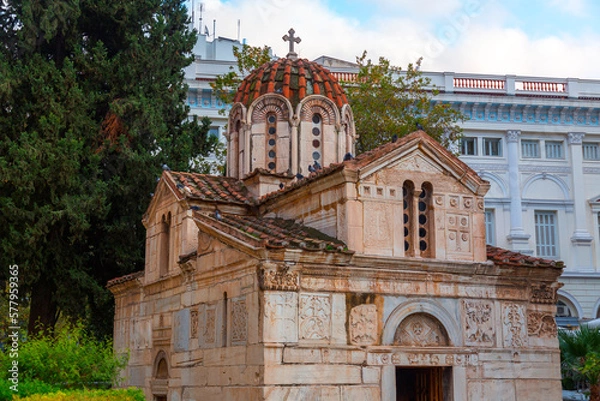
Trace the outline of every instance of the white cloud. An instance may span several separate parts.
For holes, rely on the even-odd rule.
[[[217,35],[235,38],[237,34],[237,20],[241,19],[241,36],[254,46],[270,45],[278,56],[285,56],[289,47],[280,39],[292,26],[303,41],[295,48],[301,57],[311,59],[326,55],[352,61],[366,49],[373,60],[382,55],[404,68],[409,62],[413,62],[424,55],[423,70],[567,77],[600,78],[600,37],[598,32],[587,32],[579,37],[553,36],[531,39],[524,31],[508,26],[513,16],[500,3],[489,0],[466,0],[452,13],[440,18],[413,18],[401,12],[382,13],[367,21],[345,18],[333,12],[320,0],[297,2],[290,0],[234,0],[226,2],[205,0],[204,22],[212,32],[212,20],[217,19]],[[432,0],[423,0],[423,4],[432,4]],[[388,0],[372,0],[380,4]]]
[[[586,15],[586,11],[589,7],[588,0],[571,0],[567,1],[561,0],[547,0],[548,4],[552,7],[557,9],[560,12],[570,14],[581,17]]]

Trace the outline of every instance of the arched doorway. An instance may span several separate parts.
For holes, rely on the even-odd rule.
[[[452,399],[452,368],[448,366],[397,366],[395,370],[396,392],[396,401],[443,401]],[[446,347],[450,345],[450,340],[444,327],[435,317],[426,313],[415,313],[407,317],[398,325],[394,337],[393,345],[404,347]]]
[[[167,357],[164,351],[160,351],[155,359],[154,367],[153,372],[153,379],[151,383],[151,388],[153,396],[153,401],[167,401],[168,388],[169,370],[168,366]]]

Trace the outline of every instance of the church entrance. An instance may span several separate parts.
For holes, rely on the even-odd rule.
[[[396,401],[451,401],[451,367],[422,367],[418,368],[396,367]]]

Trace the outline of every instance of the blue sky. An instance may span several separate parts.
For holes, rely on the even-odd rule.
[[[253,45],[269,44],[280,57],[286,55],[287,47],[280,38],[292,26],[303,40],[296,48],[301,57],[313,59],[323,54],[351,61],[364,50],[368,51],[370,59],[385,56],[398,66],[405,66],[423,56],[423,70],[489,74],[510,74],[553,77],[600,78],[600,3],[596,0],[370,0],[302,0],[204,0],[204,22],[212,32],[212,20],[216,19],[217,35],[235,38],[237,34],[237,19],[241,20],[241,36]],[[194,0],[197,8],[201,0]]]

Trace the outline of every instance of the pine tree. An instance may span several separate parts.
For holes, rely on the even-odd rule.
[[[208,124],[189,119],[182,69],[191,62],[190,52],[196,39],[195,32],[189,30],[185,2],[178,0],[143,0],[132,2],[113,0],[8,0],[0,7],[0,130],[0,226],[0,265],[19,264],[22,292],[31,300],[29,331],[35,332],[37,323],[51,328],[61,312],[69,318],[86,317],[99,333],[110,334],[112,321],[112,300],[104,285],[108,279],[143,268],[145,230],[140,222],[164,163],[174,169],[192,170],[198,158],[211,152],[217,142],[208,135]]]

